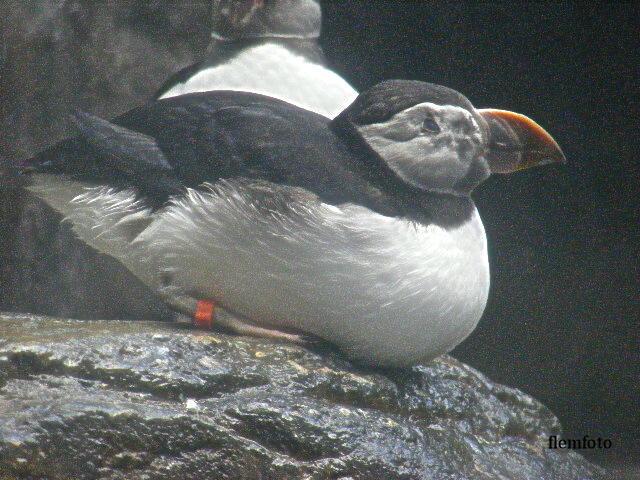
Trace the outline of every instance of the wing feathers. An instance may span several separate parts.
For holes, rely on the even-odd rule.
[[[85,139],[89,143],[96,148],[108,154],[105,158],[112,162],[114,168],[130,173],[144,173],[148,175],[150,170],[167,172],[173,170],[153,137],[121,127],[99,117],[78,110],[70,117],[78,131]]]

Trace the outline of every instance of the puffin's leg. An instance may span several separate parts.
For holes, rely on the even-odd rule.
[[[294,343],[304,345],[310,343],[308,339],[302,335],[293,334],[274,329],[268,329],[254,325],[227,311],[219,307],[216,312],[216,318],[215,323],[233,331],[238,334],[265,338],[282,339]]]
[[[257,326],[228,311],[221,307],[215,305],[215,319],[211,322],[241,335],[285,340],[294,343],[304,345],[312,342],[306,336],[289,333],[274,329],[270,329]],[[191,296],[180,293],[175,287],[161,287],[159,292],[161,297],[168,306],[179,313],[177,320],[180,323],[193,323],[194,319],[198,317],[199,312],[203,305],[208,306],[213,309],[216,302],[206,301],[199,301]]]

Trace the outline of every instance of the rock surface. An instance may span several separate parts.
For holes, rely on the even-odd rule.
[[[354,366],[323,346],[310,350],[283,343],[180,328],[167,323],[63,320],[15,314],[0,316],[0,479],[280,479],[438,479],[578,480],[606,478],[604,472],[573,452],[546,449],[548,435],[560,433],[560,424],[546,407],[517,390],[495,384],[473,369],[447,356],[409,371],[374,371]]]

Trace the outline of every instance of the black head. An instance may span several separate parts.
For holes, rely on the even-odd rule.
[[[476,110],[468,99],[457,91],[442,86],[416,81],[391,80],[380,83],[360,95],[334,122],[335,126],[355,132],[395,175],[408,184],[423,190],[460,195],[467,195],[493,172],[503,173],[551,161],[562,161],[564,157],[556,143],[541,127],[522,115],[496,110]],[[530,154],[536,152],[535,161]]]
[[[232,40],[258,38],[298,38],[311,39],[320,37],[321,13],[319,3],[315,0],[213,0],[213,37],[224,40]]]

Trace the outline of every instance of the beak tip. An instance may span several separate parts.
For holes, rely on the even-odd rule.
[[[568,161],[564,153],[561,150],[560,155],[560,157],[557,163],[562,164],[560,165],[565,165],[569,162]]]
[[[560,158],[559,163],[563,164],[567,164],[568,162],[567,158],[565,154],[562,149],[559,148]]]
[[[550,151],[550,163],[554,163],[563,165],[567,164],[567,160],[566,156],[561,148],[556,141],[549,136],[549,140],[552,145]]]
[[[567,164],[567,160],[566,156],[558,144],[554,140],[553,147],[548,151],[547,158],[548,160],[544,164],[558,164],[563,165]]]

